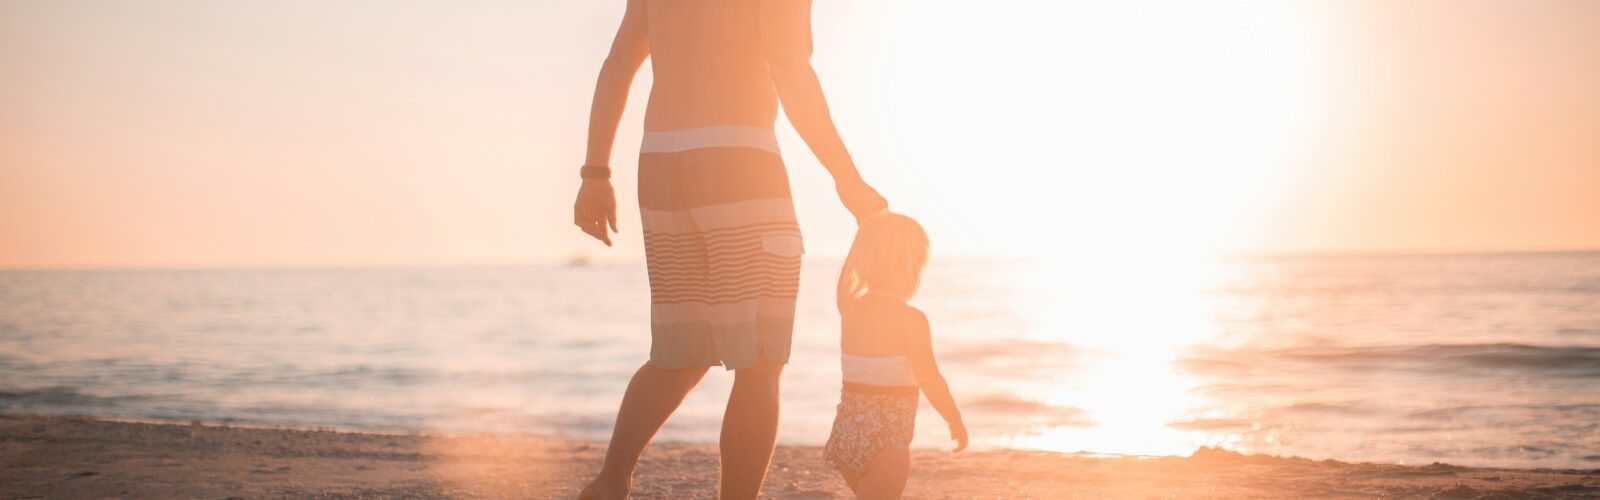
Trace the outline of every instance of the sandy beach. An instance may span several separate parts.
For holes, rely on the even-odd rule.
[[[604,449],[600,443],[521,436],[388,434],[227,426],[202,423],[141,423],[65,417],[0,416],[0,498],[570,498],[598,465]],[[1403,466],[1252,456],[1205,450],[1192,457],[1138,458],[1097,458],[1038,452],[986,451],[957,454],[934,451],[917,451],[907,498],[1529,498],[1593,498],[1600,493],[1600,470],[1538,471],[1455,467],[1448,465]],[[647,450],[637,475],[636,498],[710,498],[716,479],[717,452],[714,445],[660,443]],[[780,447],[763,493],[770,498],[850,498],[847,487],[824,464],[816,447]]]

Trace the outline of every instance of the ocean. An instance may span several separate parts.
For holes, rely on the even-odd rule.
[[[1317,459],[1529,468],[1600,468],[1600,253],[1256,257],[1174,260],[1152,258],[935,260],[915,303],[931,318],[937,354],[979,448],[1013,448],[1106,454],[1183,455],[1201,446]],[[497,268],[0,271],[0,412],[206,421],[396,431],[529,433],[574,439],[605,440],[628,378],[649,354],[648,294],[643,266]],[[792,357],[784,376],[782,443],[815,445],[825,441],[839,393],[837,319],[831,296],[838,262],[807,258]],[[713,442],[732,375],[719,369],[712,372],[661,432],[660,440]],[[924,402],[915,446],[932,448],[951,446],[941,420]]]

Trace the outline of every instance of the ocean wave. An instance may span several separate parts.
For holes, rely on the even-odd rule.
[[[1274,414],[1332,414],[1355,415],[1368,414],[1374,411],[1371,407],[1356,403],[1325,403],[1314,402],[1310,403],[1295,403],[1271,409]]]
[[[148,396],[135,395],[113,396],[98,396],[85,393],[73,387],[65,386],[54,386],[36,389],[10,390],[0,391],[0,409],[47,407],[80,407],[103,408],[115,407],[124,403],[149,399]]]
[[[1468,413],[1481,412],[1490,412],[1563,415],[1571,413],[1578,417],[1588,419],[1600,419],[1600,404],[1577,403],[1573,404],[1525,405],[1466,405],[1435,408],[1410,412],[1406,416],[1410,418],[1429,420],[1446,420],[1458,418]]]
[[[1259,421],[1239,419],[1195,419],[1186,421],[1170,422],[1165,425],[1175,429],[1190,431],[1225,432],[1246,432],[1257,429],[1260,425]]]
[[[1586,377],[1600,377],[1600,347],[1571,345],[1537,345],[1506,343],[1487,344],[1442,344],[1318,347],[1306,347],[1270,350],[1242,350],[1198,352],[1180,361],[1186,369],[1203,373],[1232,373],[1254,370],[1264,365],[1287,362],[1356,369],[1385,368],[1469,368],[1535,371],[1547,374]]]
[[[1000,341],[963,344],[957,344],[939,353],[939,360],[952,363],[981,363],[990,361],[1014,364],[1032,361],[1058,363],[1077,358],[1084,353],[1079,349],[1064,342],[1052,342],[1018,339]]]
[[[1073,406],[1056,406],[1041,401],[1025,398],[1010,394],[990,394],[963,404],[966,410],[976,413],[996,414],[1007,417],[1019,417],[1028,419],[1043,418],[1046,425],[1081,427],[1091,426],[1095,423],[1089,418],[1084,410]]]
[[[594,376],[596,369],[589,367],[531,368],[498,370],[369,364],[355,364],[312,368],[283,364],[279,365],[234,368],[226,373],[212,373],[206,376],[189,375],[198,382],[206,378],[224,385],[296,385],[329,387],[367,385],[401,388],[432,384],[468,384],[481,385],[504,384],[533,384],[558,379],[580,379],[587,376]]]

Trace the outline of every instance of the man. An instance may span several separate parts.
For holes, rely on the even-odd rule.
[[[861,179],[833,124],[810,58],[810,0],[630,0],[598,80],[591,112],[587,157],[575,209],[575,225],[610,246],[609,232],[616,232],[615,197],[609,181],[610,151],[632,79],[647,56],[653,59],[654,82],[647,108],[639,166],[639,198],[652,298],[652,344],[650,360],[635,373],[625,394],[601,472],[583,491],[582,498],[627,498],[633,472],[643,448],[712,365],[736,371],[719,441],[723,467],[720,486],[722,498],[756,499],[771,459],[777,433],[780,373],[788,359],[802,247],[784,167],[773,131],[780,100],[795,129],[831,174],[842,202],[857,218],[887,210],[887,202]]]

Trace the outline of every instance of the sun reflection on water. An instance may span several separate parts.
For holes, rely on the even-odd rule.
[[[1032,304],[1022,308],[1029,316],[1030,338],[1063,343],[1084,353],[1080,362],[1071,364],[1031,397],[1053,407],[1081,409],[1084,420],[1074,425],[1051,425],[1013,437],[1007,445],[1056,451],[1140,455],[1186,455],[1202,445],[1224,445],[1239,438],[1232,434],[1179,429],[1168,424],[1191,420],[1207,406],[1194,391],[1202,381],[1185,373],[1176,362],[1182,349],[1216,339],[1217,329],[1202,286],[1220,270],[1213,262],[1193,259],[1179,260],[1139,259],[1137,267],[1111,264],[1081,265],[1053,264],[1032,267],[1018,282]]]

